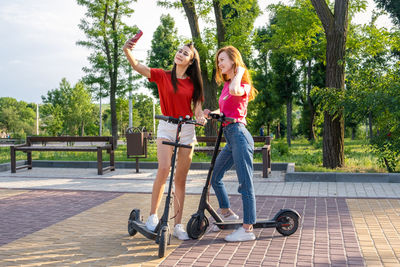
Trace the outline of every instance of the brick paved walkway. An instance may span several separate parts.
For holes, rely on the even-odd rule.
[[[0,175],[0,266],[188,266],[365,266],[400,266],[400,198],[396,197],[394,189],[390,192],[385,191],[385,185],[374,184],[304,183],[285,183],[276,178],[275,182],[256,178],[257,198],[257,214],[259,218],[271,218],[281,208],[294,208],[302,215],[299,228],[293,236],[283,237],[274,228],[254,229],[258,240],[239,243],[227,243],[222,239],[231,231],[208,232],[199,240],[182,241],[172,238],[165,258],[158,259],[158,245],[139,234],[132,237],[127,233],[127,221],[130,211],[134,208],[140,209],[143,216],[147,217],[149,211],[150,193],[137,193],[150,186],[153,179],[142,172],[137,178],[121,177],[116,179],[87,177],[72,177],[78,173],[71,171],[70,177],[51,175],[64,172],[49,169],[48,173],[42,177],[29,177],[29,171],[24,177]],[[185,224],[198,206],[201,177],[194,176],[189,179],[188,188],[191,193],[187,195],[183,219]],[[227,184],[233,209],[241,216],[241,198],[237,194],[234,179],[228,177]],[[267,190],[270,186],[284,196],[280,196]],[[217,207],[216,198],[212,195],[210,199],[213,206]],[[365,193],[367,188],[373,197],[362,197]],[[336,188],[338,197],[332,194],[331,188]],[[36,186],[47,189],[28,189]],[[80,184],[85,190],[76,190]],[[130,190],[121,190],[124,186]]]
[[[212,261],[212,266],[334,266],[363,266],[364,262],[362,257],[345,198],[290,198],[268,197],[257,197],[257,217],[270,218],[281,208],[292,208],[298,211],[302,217],[298,231],[290,237],[282,237],[274,228],[260,229],[254,229],[257,238],[255,242],[229,243],[222,240],[230,231],[222,231],[218,233],[209,232],[200,240],[193,240],[185,242],[163,261],[161,266],[176,266],[174,264],[190,266],[205,266]],[[233,203],[242,201],[239,195],[231,198]],[[235,210],[240,214],[240,208]]]

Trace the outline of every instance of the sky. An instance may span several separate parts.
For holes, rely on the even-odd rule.
[[[85,13],[85,8],[77,4],[75,0],[0,0],[0,97],[12,97],[20,101],[42,103],[41,95],[46,95],[48,91],[57,88],[62,78],[66,78],[73,86],[84,74],[82,68],[89,65],[86,59],[90,51],[83,47],[75,45],[77,41],[86,39],[83,33],[77,26]],[[131,6],[136,12],[125,22],[129,25],[137,25],[144,33],[135,49],[135,56],[144,63],[147,56],[147,51],[150,47],[153,33],[160,23],[160,15],[169,13],[174,17],[179,36],[191,37],[189,26],[186,18],[182,12],[177,10],[167,10],[157,6],[155,0],[138,0]],[[353,22],[360,24],[364,24],[369,22],[372,10],[376,7],[372,0],[368,0],[369,4],[365,14],[358,14]],[[265,25],[269,17],[265,11],[255,22],[256,27]],[[259,0],[260,7],[264,12],[267,5],[279,2],[279,0]],[[392,24],[387,16],[378,19],[378,25],[387,27]],[[142,92],[147,91],[143,87]]]

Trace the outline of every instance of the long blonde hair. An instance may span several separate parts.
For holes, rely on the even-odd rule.
[[[216,81],[219,85],[225,82],[229,81],[229,79],[226,74],[221,74],[221,70],[218,66],[218,59],[219,55],[223,52],[225,52],[228,56],[234,63],[233,68],[235,69],[239,66],[243,67],[245,70],[244,74],[242,78],[242,82],[249,84],[251,88],[249,95],[249,101],[255,100],[254,99],[258,92],[257,92],[256,88],[253,87],[249,71],[248,70],[244,63],[241,55],[237,48],[236,48],[232,46],[226,46],[218,50],[215,57],[216,67]]]

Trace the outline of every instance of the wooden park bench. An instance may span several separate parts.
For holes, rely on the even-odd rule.
[[[23,141],[23,139],[9,138],[0,138],[0,144],[13,144],[22,143]]]
[[[262,153],[262,166],[263,178],[268,178],[269,173],[271,173],[271,136],[253,136],[254,143],[261,143],[265,144],[261,147],[254,147],[254,153]],[[203,136],[197,136],[197,143],[207,143],[207,146],[202,146],[196,145],[193,152],[210,152],[214,151],[214,145],[218,136],[209,136],[211,137]],[[225,137],[222,137],[221,143],[226,142]],[[220,145],[220,151],[222,148]],[[212,144],[212,146],[209,145]]]
[[[16,170],[24,168],[32,169],[32,151],[62,151],[91,152],[97,152],[97,163],[98,175],[102,175],[105,170],[115,171],[114,154],[114,144],[112,136],[70,136],[48,137],[32,136],[34,137],[27,137],[25,144],[10,146],[11,160],[11,173],[16,173]],[[16,151],[21,151],[27,153],[27,165],[20,166],[16,167]],[[110,166],[103,168],[103,160],[102,158],[103,150],[110,154]],[[74,145],[77,143],[81,143],[81,145]]]

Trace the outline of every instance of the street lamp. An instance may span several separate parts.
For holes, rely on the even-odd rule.
[[[99,103],[99,136],[102,136],[102,98],[101,91],[101,87],[100,85]]]
[[[36,135],[39,135],[39,105],[37,102],[36,109]]]

